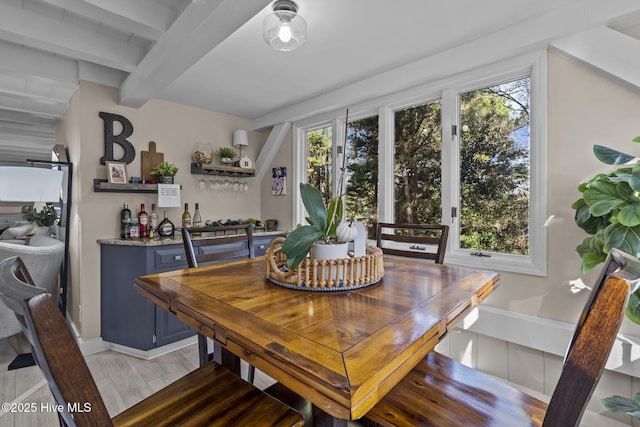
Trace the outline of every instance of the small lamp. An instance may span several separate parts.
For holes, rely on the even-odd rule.
[[[285,51],[290,51],[296,49],[305,43],[307,34],[307,26],[306,22],[297,12],[297,4],[290,0],[278,0],[273,3],[273,12],[266,17],[263,23],[263,38],[266,43],[276,50]]]
[[[235,130],[233,134],[233,145],[237,147],[239,147],[239,158],[242,158],[242,147],[244,147],[248,146],[248,140],[247,131],[243,130]]]

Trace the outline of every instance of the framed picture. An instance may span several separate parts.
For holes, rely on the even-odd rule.
[[[105,162],[107,170],[108,182],[116,184],[125,184],[128,182],[127,178],[126,167],[126,163],[122,162]]]
[[[272,195],[282,196],[286,194],[286,167],[277,167],[272,169]]]

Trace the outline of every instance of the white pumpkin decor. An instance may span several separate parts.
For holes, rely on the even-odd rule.
[[[345,221],[338,226],[336,230],[336,236],[339,242],[348,242],[352,241],[356,238],[357,234],[356,226],[355,228],[352,221]]]

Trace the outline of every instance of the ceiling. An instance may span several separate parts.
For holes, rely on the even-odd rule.
[[[0,161],[23,161],[27,158],[48,159],[55,140],[54,131],[81,79],[119,87],[119,103],[137,109],[152,97],[253,119],[254,128],[260,129],[353,104],[527,52],[549,47],[570,55],[634,88],[640,87],[640,3],[635,0],[483,0],[436,1],[432,0],[395,0],[391,3],[377,0],[297,0],[300,14],[308,21],[308,42],[298,50],[287,52],[274,51],[262,41],[262,20],[272,10],[270,0],[0,0]]]

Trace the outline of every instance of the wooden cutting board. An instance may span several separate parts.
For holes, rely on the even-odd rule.
[[[141,151],[141,175],[143,182],[150,179],[152,180],[155,178],[148,173],[153,169],[153,168],[164,161],[164,153],[160,153],[156,151],[156,143],[153,141],[149,141],[149,151]]]

